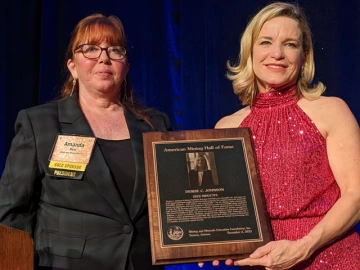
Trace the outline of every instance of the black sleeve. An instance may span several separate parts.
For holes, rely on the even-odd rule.
[[[32,125],[27,112],[24,110],[19,112],[15,125],[15,130],[16,134],[12,142],[3,173],[0,182],[0,223],[4,225],[26,231],[32,234],[38,201],[39,193],[35,191],[40,189],[41,177],[38,164],[36,146]]]
[[[154,110],[152,112],[151,121],[154,127],[155,131],[171,131],[172,129],[170,123],[169,117],[164,113]]]

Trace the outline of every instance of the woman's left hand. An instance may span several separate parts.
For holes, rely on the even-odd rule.
[[[304,239],[296,241],[290,241],[286,240],[274,241],[270,242],[254,251],[248,258],[240,260],[234,261],[234,265],[243,266],[249,265],[252,266],[258,265],[263,266],[268,270],[273,270],[288,269],[292,267],[298,263],[306,259],[310,256],[305,244]]]

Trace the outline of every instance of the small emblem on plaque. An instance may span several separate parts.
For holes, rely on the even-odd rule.
[[[179,240],[183,237],[184,233],[182,228],[179,226],[175,225],[168,228],[167,233],[168,237],[172,240]]]

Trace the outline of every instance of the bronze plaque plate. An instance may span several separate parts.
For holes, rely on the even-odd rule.
[[[260,186],[257,166],[251,137],[250,128],[238,128],[234,129],[221,129],[195,130],[168,132],[148,132],[143,134],[150,227],[152,260],[153,265],[211,261],[217,259],[236,259],[246,257],[257,248],[272,240],[272,236]]]

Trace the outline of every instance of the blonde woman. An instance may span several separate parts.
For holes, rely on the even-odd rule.
[[[360,218],[360,135],[358,123],[346,104],[339,98],[321,96],[326,87],[321,83],[311,87],[314,71],[313,48],[310,29],[303,12],[298,6],[287,3],[276,2],[266,6],[253,17],[242,36],[238,64],[234,66],[229,65],[228,77],[233,83],[234,91],[246,107],[222,119],[217,123],[216,128],[250,127],[253,137],[263,190],[275,240],[256,250],[246,259],[235,261],[235,265],[262,266],[258,269],[348,269],[360,269],[360,239],[354,227]],[[228,259],[227,264],[233,263]]]

